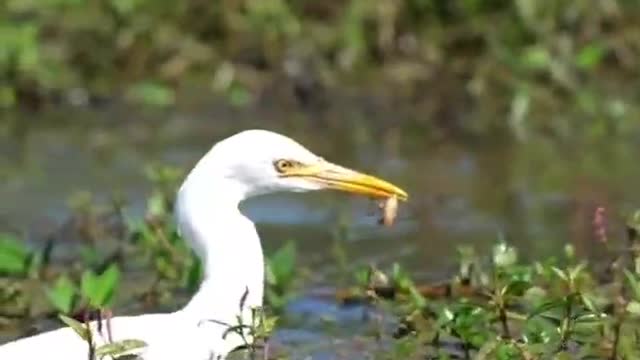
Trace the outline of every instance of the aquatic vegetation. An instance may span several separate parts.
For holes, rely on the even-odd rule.
[[[385,269],[369,266],[354,270],[342,240],[348,238],[347,220],[341,219],[334,232],[334,253],[338,266],[353,287],[336,292],[338,303],[378,310],[369,320],[365,334],[377,346],[361,350],[376,359],[417,359],[432,358],[491,359],[603,358],[612,359],[636,358],[640,355],[637,329],[640,323],[640,211],[629,213],[623,231],[613,232],[608,223],[608,210],[598,206],[593,217],[595,244],[611,260],[604,265],[579,258],[568,243],[563,254],[543,259],[524,259],[517,249],[501,238],[488,253],[478,253],[471,247],[458,248],[457,271],[438,284],[417,282],[399,262]],[[0,291],[0,317],[6,321],[29,322],[56,314],[68,314],[60,319],[74,328],[83,339],[88,339],[85,322],[90,314],[108,322],[110,310],[132,305],[156,307],[176,305],[181,292],[195,291],[201,276],[202,266],[190,253],[175,229],[172,218],[173,194],[181,169],[163,166],[150,168],[148,174],[152,187],[143,218],[130,218],[121,203],[98,207],[92,197],[77,196],[72,213],[78,218],[76,226],[86,239],[72,265],[61,265],[50,259],[51,244],[45,243],[42,250],[32,248],[13,235],[0,236],[0,272],[3,276]],[[287,325],[286,304],[304,294],[300,256],[293,241],[288,241],[281,247],[266,254],[266,308],[250,309],[254,315],[251,323],[229,324],[229,332],[249,333],[258,343],[247,343],[242,354],[257,358],[269,352],[269,343],[281,324]],[[126,277],[120,274],[132,268],[150,274],[148,282],[136,284],[136,291],[117,296],[126,284]],[[143,345],[133,340],[93,349],[94,355],[118,354]],[[115,251],[123,256],[103,255],[97,248],[100,238],[118,238]],[[124,228],[107,235],[100,223],[106,219],[121,219]],[[48,308],[38,310],[31,299],[43,292]],[[616,239],[616,233],[626,233],[626,239]],[[396,325],[391,330],[381,316]],[[105,216],[104,211],[118,213],[112,217]],[[35,284],[36,290],[27,290]]]
[[[77,296],[76,298],[77,292],[76,284],[64,275],[59,277],[47,291],[46,293],[49,300],[55,308],[58,311],[64,314],[70,314],[75,307]]]
[[[95,328],[90,326],[87,321],[83,323],[63,315],[58,316],[62,322],[73,330],[78,336],[88,344],[88,349],[87,356],[89,360],[101,360],[106,358],[111,359],[126,359],[131,358],[130,352],[136,350],[146,347],[147,345],[144,341],[133,339],[127,339],[115,342],[111,341],[110,326],[109,318],[103,321],[107,323],[103,325],[102,317],[98,319]],[[104,342],[101,346],[97,346],[95,339],[97,335],[101,336]],[[102,333],[106,331],[106,336]],[[133,357],[136,359],[140,357]]]
[[[25,244],[9,234],[0,234],[0,274],[18,276],[26,276],[29,272],[31,262],[34,256],[32,252]]]
[[[245,302],[248,294],[248,289],[240,300],[238,305],[241,312],[250,311],[250,323],[245,323],[241,315],[237,317],[237,322],[232,324],[221,323],[216,320],[202,320],[218,323],[226,327],[226,331],[223,335],[223,338],[232,333],[239,335],[243,341],[242,345],[232,351],[231,358],[234,353],[242,353],[246,355],[252,360],[257,359],[259,352],[263,352],[261,358],[269,358],[268,340],[274,330],[278,317],[269,315],[267,310],[263,307],[253,307],[248,309]]]
[[[288,300],[292,299],[296,295],[295,290],[295,281],[298,280],[298,272],[296,260],[296,251],[295,244],[290,241],[265,258],[265,281],[267,285],[265,297],[265,301],[269,307],[275,310],[281,310]]]
[[[365,289],[368,301],[374,304],[387,303],[401,318],[400,325],[394,335],[397,339],[389,353],[398,356],[424,356],[440,358],[488,359],[605,358],[634,358],[640,355],[637,331],[639,317],[637,255],[638,237],[636,212],[630,216],[627,228],[629,237],[627,250],[621,253],[608,249],[615,257],[610,265],[611,273],[605,277],[594,272],[594,267],[576,258],[572,246],[567,246],[564,257],[524,263],[520,261],[516,249],[501,241],[495,246],[489,263],[468,248],[460,249],[460,272],[449,283],[420,287],[406,278],[395,264],[389,277],[376,268],[369,269]],[[352,301],[356,293],[342,300]],[[602,222],[596,217],[596,225]]]
[[[175,302],[173,293],[181,291],[195,292],[201,281],[203,266],[176,231],[173,216],[174,189],[180,178],[182,169],[165,166],[149,167],[147,175],[153,186],[147,202],[146,216],[142,219],[130,218],[124,215],[120,204],[112,208],[95,204],[89,193],[75,194],[70,202],[75,218],[73,227],[85,240],[80,247],[76,266],[60,268],[58,263],[49,264],[47,255],[52,249],[48,244],[40,253],[27,247],[24,241],[9,235],[3,235],[0,239],[0,275],[9,276],[12,286],[4,286],[0,292],[0,308],[16,308],[16,316],[28,316],[30,303],[26,300],[31,293],[22,291],[24,280],[32,276],[39,283],[52,311],[75,316],[88,309],[109,309],[116,301],[116,293],[121,284],[121,264],[136,263],[146,267],[153,278],[148,289],[143,289],[139,296],[150,304]],[[266,257],[266,301],[276,311],[281,310],[285,304],[295,296],[299,273],[296,262],[296,250],[293,242],[289,242]],[[97,246],[102,237],[117,238],[115,254],[106,256]],[[123,222],[124,234],[118,225],[112,235],[101,221],[113,218],[113,214]],[[121,260],[125,253],[128,260]],[[39,278],[40,273],[47,274]]]
[[[85,270],[82,274],[79,284],[75,283],[66,275],[62,275],[58,277],[51,287],[46,290],[47,297],[55,308],[55,309],[63,314],[72,314],[82,309],[100,309],[109,308],[113,303],[115,294],[120,283],[120,271],[117,265],[111,264],[107,269],[100,274],[96,274],[91,270]]]

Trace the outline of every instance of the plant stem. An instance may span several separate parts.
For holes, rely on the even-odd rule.
[[[558,352],[563,351],[567,349],[567,343],[570,337],[572,329],[572,319],[571,319],[573,307],[573,301],[575,295],[571,294],[567,296],[565,310],[565,317],[563,320],[561,332],[561,340]]]
[[[510,330],[508,323],[506,311],[504,307],[504,304],[500,304],[499,311],[499,315],[500,321],[502,326],[503,338],[507,339],[511,339],[512,338]]]

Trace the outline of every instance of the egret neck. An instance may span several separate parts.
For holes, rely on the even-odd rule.
[[[192,299],[182,311],[188,317],[199,322],[210,320],[237,326],[241,299],[246,295],[243,315],[245,323],[250,323],[249,313],[250,307],[262,306],[264,267],[263,253],[259,237],[252,222],[239,211],[239,203],[252,195],[246,185],[226,176],[223,171],[217,172],[209,166],[199,164],[184,182],[177,195],[176,211],[179,230],[182,236],[190,241],[194,250],[203,263],[204,275],[199,289]],[[207,171],[209,176],[202,176],[201,171]]]

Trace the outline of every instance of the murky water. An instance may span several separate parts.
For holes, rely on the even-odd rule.
[[[591,143],[562,143],[536,138],[525,144],[491,138],[467,141],[439,136],[434,132],[403,125],[406,120],[393,113],[378,112],[356,107],[316,117],[298,111],[210,109],[148,113],[121,108],[92,111],[61,109],[38,114],[6,114],[0,138],[0,231],[23,231],[36,247],[43,236],[68,216],[66,200],[76,191],[89,190],[107,199],[113,192],[121,192],[131,203],[130,213],[141,213],[148,188],[143,169],[149,163],[169,163],[190,167],[214,142],[243,129],[258,127],[279,131],[295,139],[326,158],[344,165],[378,174],[404,187],[412,197],[408,205],[401,208],[398,224],[390,229],[379,227],[367,201],[332,193],[269,196],[247,204],[246,211],[258,225],[267,253],[291,238],[297,241],[301,260],[315,275],[306,287],[310,291],[333,286],[336,273],[334,256],[331,250],[334,229],[346,219],[349,225],[345,246],[353,266],[372,262],[383,266],[397,260],[413,271],[418,279],[440,279],[453,269],[455,252],[458,245],[473,245],[481,249],[491,246],[500,235],[516,245],[526,257],[537,257],[555,253],[567,243],[573,243],[582,255],[592,256],[591,216],[596,206],[605,206],[614,212],[632,207],[640,203],[637,135]],[[327,349],[318,349],[318,355],[340,342],[349,342],[355,332],[344,326],[362,321],[362,309],[340,308],[328,300],[309,295],[296,300],[289,306],[288,313],[298,321],[280,330],[277,337],[288,343],[327,344]],[[327,322],[341,331],[328,335],[323,329]]]

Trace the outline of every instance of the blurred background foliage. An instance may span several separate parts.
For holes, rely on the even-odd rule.
[[[63,103],[77,105],[95,104],[107,98],[159,106],[171,105],[194,94],[186,89],[207,89],[206,94],[223,94],[233,105],[244,106],[273,90],[285,90],[304,103],[320,94],[340,93],[354,88],[370,92],[382,89],[413,104],[442,102],[424,109],[429,116],[455,122],[455,107],[463,105],[477,115],[462,126],[474,130],[507,130],[523,139],[532,130],[559,136],[577,132],[585,135],[620,134],[636,127],[640,41],[640,2],[633,0],[328,0],[194,0],[177,2],[153,0],[7,0],[0,3],[0,105],[10,107]]]

